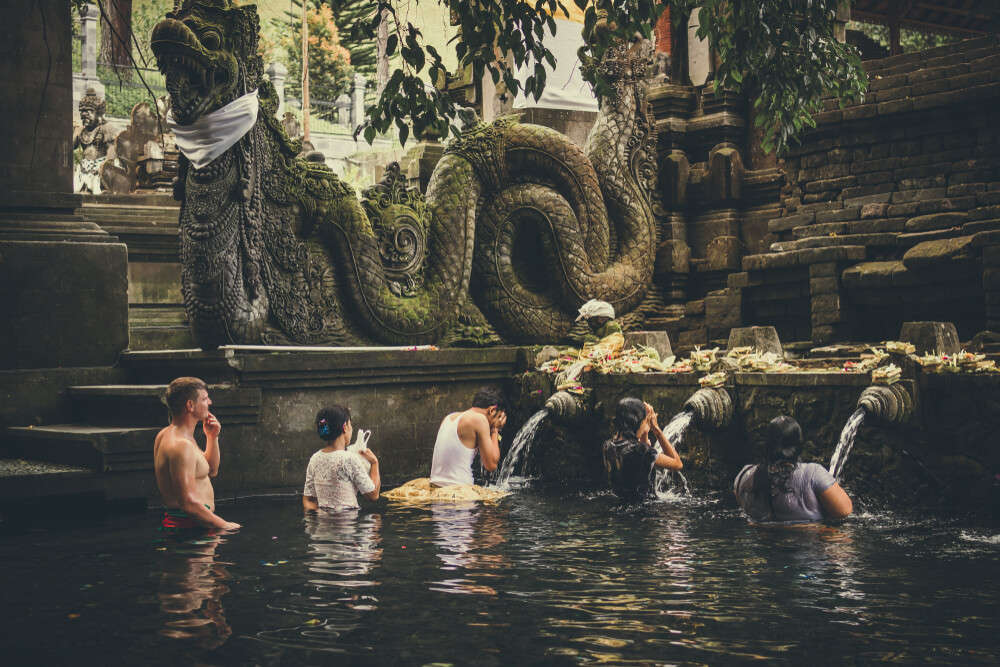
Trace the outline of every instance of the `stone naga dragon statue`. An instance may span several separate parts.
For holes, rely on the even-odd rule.
[[[610,302],[621,316],[642,302],[652,275],[657,233],[649,202],[654,175],[655,136],[645,100],[645,77],[650,54],[637,47],[616,47],[600,64],[615,93],[604,99],[584,151],[556,131],[506,118],[472,127],[450,143],[434,171],[425,195],[406,189],[397,169],[390,168],[386,180],[363,193],[362,200],[325,165],[300,159],[301,142],[290,140],[275,117],[276,92],[262,76],[262,60],[257,54],[259,22],[255,7],[224,0],[181,0],[153,30],[152,47],[169,91],[173,122],[184,128],[257,88],[261,107],[255,123],[232,147],[199,169],[182,157],[174,194],[182,201],[179,225],[183,296],[195,339],[205,349],[224,344],[353,344],[371,340],[390,344],[532,342],[560,340],[570,329],[578,305],[593,297]]]

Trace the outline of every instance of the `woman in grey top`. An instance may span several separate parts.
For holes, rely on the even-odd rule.
[[[803,463],[798,460],[802,449],[802,431],[798,423],[790,416],[779,416],[768,424],[766,435],[766,461],[759,464],[745,466],[734,480],[734,492],[742,509],[753,523],[805,523],[844,518],[853,510],[851,499],[827,470],[818,463]]]

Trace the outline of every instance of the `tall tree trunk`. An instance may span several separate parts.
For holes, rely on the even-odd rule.
[[[98,60],[99,64],[114,66],[117,73],[122,79],[131,79],[132,62],[130,57],[132,45],[132,8],[133,0],[100,0],[101,12],[101,39],[100,52]]]
[[[302,98],[301,102],[302,110],[302,124],[303,138],[304,142],[310,142],[310,111],[309,88],[309,72],[308,43],[309,36],[308,27],[308,8],[307,3],[302,2],[302,56],[301,60],[302,64],[301,68],[302,72]]]

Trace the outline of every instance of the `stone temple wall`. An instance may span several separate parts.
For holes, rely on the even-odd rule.
[[[1000,79],[1000,45],[988,38],[864,63],[871,83],[865,102],[840,108],[833,99],[816,119],[817,125],[784,159],[785,182],[780,201],[780,213],[769,220],[763,241],[771,242],[768,251],[743,257],[742,271],[728,276],[728,286],[739,291],[744,324],[775,324],[784,340],[879,340],[897,336],[901,322],[909,320],[953,320],[963,341],[982,330],[1000,328]]]

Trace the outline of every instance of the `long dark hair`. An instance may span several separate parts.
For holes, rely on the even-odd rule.
[[[753,476],[753,493],[755,497],[763,497],[767,498],[773,516],[773,497],[781,493],[787,493],[791,490],[788,484],[789,477],[797,465],[801,454],[803,441],[801,426],[790,416],[782,415],[771,420],[766,428],[765,453],[765,460],[758,464]]]
[[[617,405],[614,423],[615,430],[620,438],[635,439],[637,431],[647,415],[645,404],[639,399],[631,397],[627,397],[620,400]]]
[[[344,426],[351,418],[350,410],[346,407],[337,405],[333,405],[319,410],[316,416],[316,427],[318,436],[324,441],[331,442],[337,439],[344,431]]]

